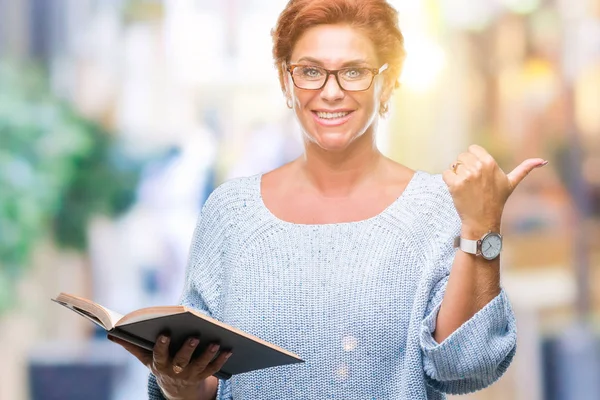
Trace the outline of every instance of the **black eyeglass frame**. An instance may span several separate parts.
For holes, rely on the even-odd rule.
[[[331,70],[318,66],[314,66],[303,64],[292,64],[288,65],[285,69],[289,72],[293,82],[296,87],[303,90],[320,90],[324,88],[328,81],[330,75],[334,75],[335,78],[338,85],[342,90],[350,92],[360,92],[364,91],[369,90],[376,76],[382,74],[388,68],[388,64],[386,63],[379,68],[353,67],[347,67],[335,70]],[[371,82],[369,84],[367,88],[359,90],[349,90],[344,88],[339,79],[339,72],[354,68],[358,68],[365,69],[369,70],[372,74]],[[326,75],[325,79],[323,83],[319,88],[315,88],[309,89],[298,86],[295,81],[293,73],[294,69],[299,67],[309,67],[321,69],[325,71]]]

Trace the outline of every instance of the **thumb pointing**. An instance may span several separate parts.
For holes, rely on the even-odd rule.
[[[528,159],[524,161],[518,166],[514,170],[507,174],[511,189],[512,192],[516,187],[533,169],[547,165],[549,162],[540,158],[535,158],[533,159]]]

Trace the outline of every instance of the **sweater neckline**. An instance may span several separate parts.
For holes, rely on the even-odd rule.
[[[375,215],[365,219],[354,221],[320,224],[308,224],[296,223],[284,220],[276,216],[266,205],[263,198],[261,188],[263,173],[257,174],[255,182],[255,191],[258,205],[261,210],[268,218],[270,220],[280,225],[296,227],[309,227],[313,228],[328,227],[342,227],[357,226],[374,222],[382,218],[403,202],[404,198],[408,196],[413,189],[415,182],[423,172],[419,170],[415,170],[407,185],[399,196],[395,200],[379,213]]]

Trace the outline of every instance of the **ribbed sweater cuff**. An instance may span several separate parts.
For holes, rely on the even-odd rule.
[[[151,374],[150,373],[148,380],[148,396],[149,400],[166,400],[161,391],[156,381],[155,375]]]
[[[439,382],[456,381],[463,381],[462,385],[456,382],[453,388],[445,388],[445,392],[466,393],[487,386],[499,378],[507,369],[514,354],[516,343],[516,326],[513,314],[504,290],[493,299],[484,307],[449,336],[441,343],[437,343],[431,334],[435,331],[437,317],[441,304],[436,307],[423,321],[420,340],[424,356],[424,370],[428,377]]]
[[[219,400],[228,400],[232,399],[231,393],[230,390],[230,381],[227,381],[219,379],[216,399]]]
[[[161,391],[157,383],[154,375],[150,373],[148,381],[148,392],[149,400],[166,400]],[[215,399],[222,400],[227,400],[231,399],[230,389],[230,385],[228,381],[219,380],[217,394]]]

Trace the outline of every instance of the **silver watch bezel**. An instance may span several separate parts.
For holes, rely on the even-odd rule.
[[[501,234],[496,232],[489,231],[489,232],[485,234],[482,238],[477,241],[477,255],[479,255],[483,258],[489,261],[496,259],[500,254],[503,247],[503,238]],[[485,256],[482,250],[483,243],[492,236],[497,237],[500,241],[500,248],[497,253],[496,253],[491,257]]]
[[[503,246],[503,237],[500,233],[494,232],[490,230],[485,234],[478,240],[465,239],[459,236],[455,237],[454,247],[458,248],[464,252],[475,255],[476,256],[480,256],[486,260],[490,261],[496,259],[500,254],[502,250]],[[482,250],[483,242],[492,236],[494,236],[500,239],[500,248],[497,254],[492,257],[488,257],[484,255]]]

